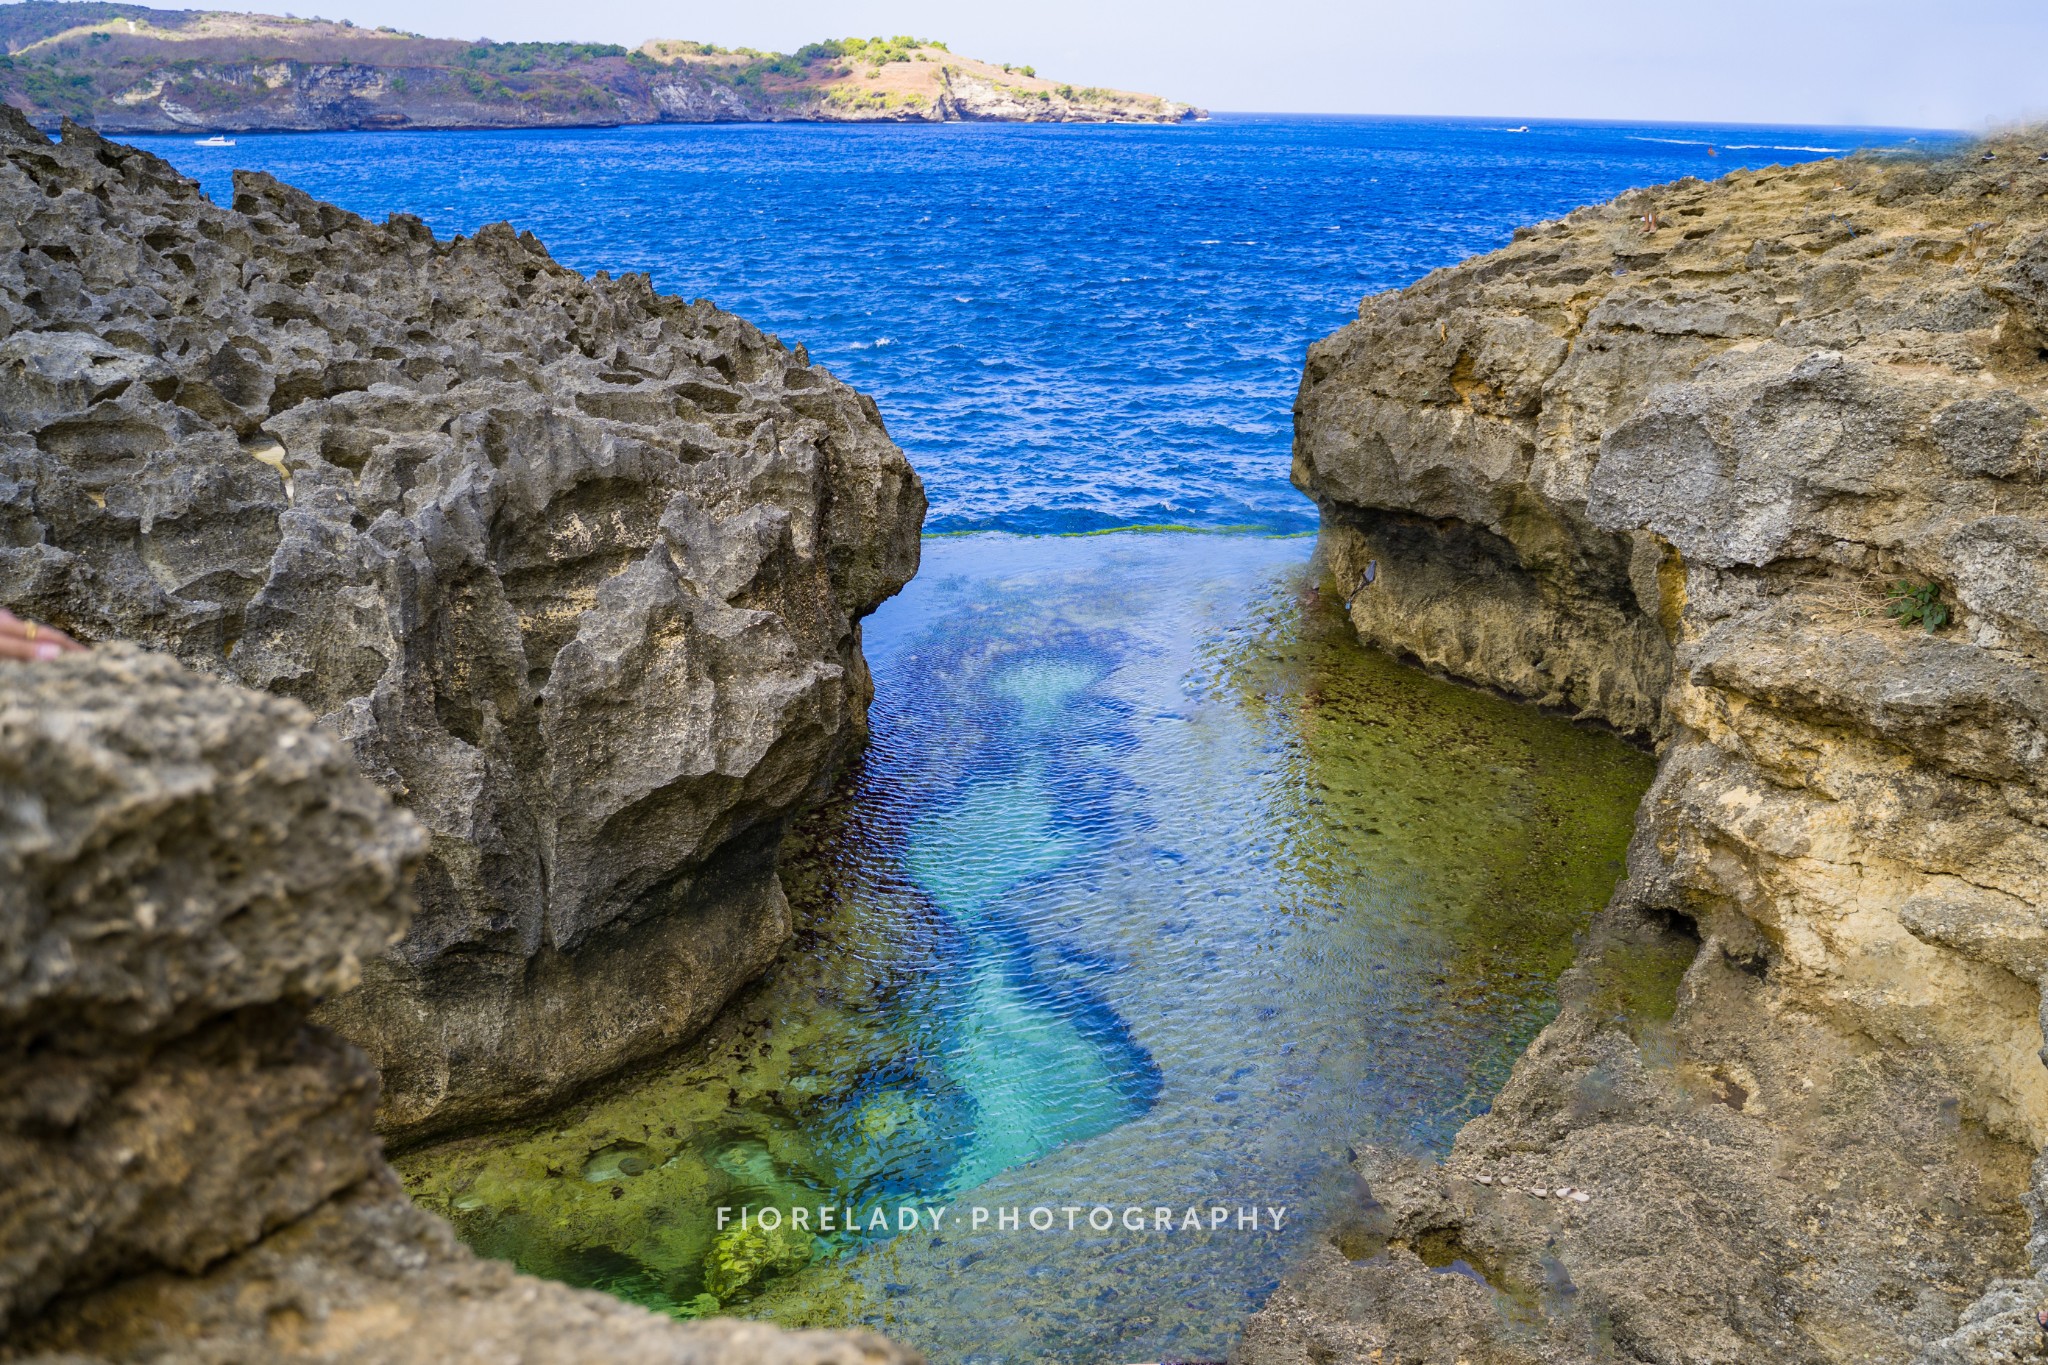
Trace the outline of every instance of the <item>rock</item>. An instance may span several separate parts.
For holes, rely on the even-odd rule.
[[[467,1252],[444,1223],[409,1204],[382,1158],[373,1125],[377,1078],[364,1055],[306,1017],[314,998],[350,985],[361,965],[402,930],[412,907],[405,886],[426,841],[417,822],[392,807],[299,703],[214,681],[129,646],[113,645],[45,664],[0,663],[0,1359],[59,1362],[388,1362],[609,1360],[687,1365],[914,1365],[920,1358],[868,1333],[796,1333],[726,1320],[678,1324],[604,1296],[526,1277]]]
[[[704,1264],[704,1281],[707,1292],[725,1304],[748,1296],[766,1279],[800,1270],[812,1261],[814,1253],[813,1240],[808,1234],[781,1227],[767,1231],[757,1225],[728,1227],[715,1238]]]
[[[303,728],[309,717],[297,703],[211,684],[161,657],[116,647],[46,665],[0,664],[0,1097],[0,1326],[40,1309],[57,1291],[153,1264],[194,1272],[367,1176],[380,1162],[368,1133],[377,1081],[361,1054],[303,1020],[314,997],[352,984],[362,964],[399,933],[411,908],[404,884],[423,842],[417,828],[356,774],[345,747]]]
[[[922,1357],[870,1332],[784,1331],[768,1324],[726,1318],[677,1323],[605,1295],[517,1274],[508,1264],[476,1257],[455,1240],[444,1223],[416,1208],[385,1177],[365,1182],[283,1231],[194,1278],[156,1272],[120,1284],[29,1330],[15,1359],[43,1362],[221,1362],[315,1361],[340,1365],[409,1365],[516,1360],[534,1365],[572,1365],[597,1359],[633,1365],[922,1365]]]
[[[74,127],[53,147],[9,111],[0,162],[0,602],[89,640],[134,639],[222,677],[299,700],[428,831],[415,925],[320,1017],[366,1049],[384,1077],[384,1129],[400,1139],[517,1114],[689,1036],[770,959],[789,927],[773,857],[784,823],[862,739],[870,687],[857,623],[915,571],[924,495],[870,402],[737,317],[654,293],[643,275],[581,277],[503,223],[446,243],[403,215],[379,227],[257,174],[238,175],[233,209],[219,209],[163,162]]]
[[[2048,174],[2038,133],[1993,142],[1994,161],[1874,155],[1660,186],[1517,233],[1514,245],[1362,304],[1359,320],[1311,348],[1297,405],[1295,479],[1322,507],[1322,551],[1343,593],[1378,565],[1350,608],[1363,638],[1441,670],[1638,733],[1661,752],[1621,886],[1561,987],[1561,1011],[1436,1173],[1359,1158],[1386,1229],[1377,1256],[1318,1249],[1253,1320],[1240,1353],[1249,1364],[1363,1353],[1417,1361],[2004,1359],[2048,1291],[2048,1235],[2027,1230],[2048,1186],[2028,1168],[2048,1138],[2040,982],[2048,963],[2048,621],[2042,452],[2048,399]],[[1886,608],[1899,583],[1933,586],[1955,619],[1940,630],[1903,629]],[[1566,1199],[1516,1200],[1503,1191],[1542,1186]]]

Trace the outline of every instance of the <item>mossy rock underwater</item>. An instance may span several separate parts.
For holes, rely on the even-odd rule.
[[[751,1221],[747,1225],[726,1227],[714,1240],[704,1262],[705,1291],[725,1304],[751,1294],[763,1281],[804,1268],[815,1256],[814,1240],[809,1234],[783,1227],[764,1229]]]

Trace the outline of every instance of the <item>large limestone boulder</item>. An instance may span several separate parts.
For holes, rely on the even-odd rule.
[[[600,1360],[659,1365],[913,1365],[917,1358],[868,1333],[792,1333],[736,1321],[678,1324],[601,1295],[527,1278],[468,1253],[445,1224],[408,1203],[381,1155],[373,1123],[378,1078],[361,1052],[307,1018],[313,1000],[352,985],[362,967],[403,931],[412,907],[406,886],[426,842],[421,828],[360,775],[346,745],[316,730],[299,703],[206,679],[165,657],[117,644],[49,664],[0,663],[0,1359],[77,1362],[564,1362]]]
[[[1515,244],[1362,303],[1358,320],[1310,349],[1296,409],[1295,479],[1321,506],[1323,551],[1361,637],[1442,670],[1636,733],[1661,749],[1660,777],[1642,805],[1626,881],[1562,987],[1562,1012],[1440,1169],[1362,1152],[1357,1226],[1315,1257],[1254,1321],[1241,1354],[1253,1363],[1350,1357],[1480,1363],[1622,1359],[1699,1362],[2012,1359],[2039,1346],[2032,1311],[2048,1297],[2048,1250],[2027,1168],[2048,1139],[2041,1005],[2048,950],[2048,291],[2048,138],[2001,137],[1953,158],[1865,156],[1644,189],[1516,233]],[[1900,582],[1949,608],[1934,630],[1893,617]]]
[[[427,832],[414,928],[321,1016],[367,1050],[384,1077],[386,1131],[404,1137],[514,1114],[690,1035],[770,959],[789,927],[773,859],[783,823],[862,738],[869,685],[857,624],[915,571],[924,496],[870,401],[736,316],[654,293],[643,275],[582,277],[503,224],[445,243],[405,216],[377,226],[257,174],[239,174],[232,209],[219,208],[161,160],[74,127],[53,147],[8,110],[0,137],[0,602],[90,640],[138,640],[202,670],[302,702]]]
[[[306,711],[292,702],[211,683],[163,657],[120,648],[51,665],[0,664],[0,1258],[0,1323],[34,1312],[60,1289],[152,1264],[194,1271],[312,1208],[381,1165],[369,1133],[377,1081],[361,1054],[303,1019],[311,1000],[347,985],[402,930],[411,910],[405,883],[423,843],[419,829],[357,775],[343,746],[305,729]]]

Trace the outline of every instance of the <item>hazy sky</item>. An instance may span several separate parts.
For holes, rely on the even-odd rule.
[[[1974,129],[2025,116],[2048,116],[2048,0],[1393,0],[1024,0],[974,5],[932,0],[578,0],[296,0],[327,18],[391,25],[436,36],[636,42],[655,35],[784,50],[824,36],[912,33],[947,41],[958,53],[1034,65],[1056,79],[1150,91],[1224,110],[1873,124]],[[265,10],[263,2],[220,6]]]

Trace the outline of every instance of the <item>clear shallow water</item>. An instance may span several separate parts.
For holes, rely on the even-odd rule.
[[[398,1162],[416,1199],[451,1216],[479,1249],[674,1312],[738,1311],[794,1324],[872,1323],[954,1361],[1215,1359],[1347,1186],[1345,1146],[1371,1140],[1438,1152],[1503,1082],[1515,1056],[1545,1020],[1575,932],[1611,891],[1651,760],[1612,738],[1406,669],[1360,648],[1314,581],[1307,539],[1134,534],[1085,538],[960,537],[931,541],[920,578],[871,620],[866,644],[878,681],[871,752],[800,838],[786,874],[801,929],[794,947],[703,1048],[539,1128],[408,1154]],[[717,1232],[717,1207],[900,1206],[952,1207],[940,1230],[782,1240]],[[1113,1230],[972,1228],[971,1208],[1117,1209]],[[1289,1209],[1280,1226],[1238,1230],[1236,1209]],[[1233,1211],[1223,1229],[1181,1227],[1188,1206]],[[730,1267],[777,1256],[779,1273],[740,1285]],[[1136,1206],[1146,1231],[1125,1229],[1120,1211]]]
[[[1350,319],[1360,298],[1507,242],[1514,227],[1641,185],[1903,140],[1900,131],[1537,124],[1517,134],[1496,123],[1229,115],[1184,128],[954,125],[936,127],[680,126],[562,131],[238,136],[235,148],[201,149],[188,138],[138,138],[226,199],[231,168],[256,167],[371,217],[412,211],[447,235],[504,218],[536,232],[562,261],[581,269],[646,270],[660,289],[712,299],[796,343],[873,397],[928,484],[932,530],[1074,531],[1147,524],[1310,530],[1314,512],[1287,484],[1291,405],[1306,344]]]

